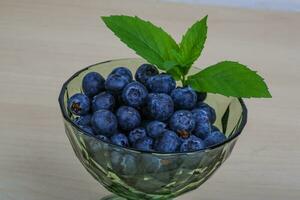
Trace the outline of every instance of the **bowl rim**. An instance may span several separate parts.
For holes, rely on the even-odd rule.
[[[78,71],[65,81],[61,88],[58,100],[63,118],[79,131],[90,137],[99,141],[118,148],[133,151],[139,153],[143,153],[159,155],[171,155],[186,154],[209,151],[216,149],[232,141],[238,137],[242,132],[247,122],[248,111],[246,106],[242,98],[233,97],[238,99],[242,107],[242,114],[241,123],[240,125],[233,135],[229,137],[224,141],[221,143],[207,147],[203,149],[194,151],[184,152],[172,152],[174,153],[163,152],[149,151],[137,150],[133,148],[129,147],[124,147],[114,144],[113,143],[104,141],[90,134],[81,128],[81,127],[74,123],[74,121],[69,117],[65,111],[64,100],[64,96],[66,89],[67,91],[67,86],[69,83],[71,81],[81,73],[85,71],[94,66],[111,62],[115,61],[130,60],[144,60],[140,58],[121,58],[119,59],[113,59],[96,63],[88,66]]]

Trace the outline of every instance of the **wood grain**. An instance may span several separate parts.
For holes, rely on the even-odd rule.
[[[63,82],[75,72],[83,67],[100,61],[117,58],[135,57],[134,53],[120,42],[99,20],[99,16],[111,14],[125,14],[136,15],[150,20],[164,27],[178,40],[189,25],[204,15],[209,14],[209,35],[202,58],[196,65],[206,66],[225,59],[237,60],[251,66],[266,78],[274,99],[262,100],[247,100],[249,111],[249,122],[231,157],[216,174],[216,175],[199,189],[179,198],[189,200],[224,200],[283,199],[296,200],[300,199],[300,155],[299,139],[300,121],[299,111],[300,61],[300,13],[271,12],[177,4],[160,3],[154,0],[91,0],[87,1],[73,0],[43,0],[0,0],[0,131],[0,200],[97,200],[109,193],[87,173],[76,158],[65,135],[57,101],[58,93]]]

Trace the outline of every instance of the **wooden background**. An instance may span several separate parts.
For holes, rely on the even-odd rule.
[[[154,0],[90,0],[86,1],[74,0],[0,0],[0,173],[0,200],[97,200],[109,193],[86,172],[73,153],[64,131],[57,100],[61,84],[76,71],[88,65],[101,61],[117,58],[136,57],[133,52],[122,44],[104,25],[99,19],[100,15],[119,14],[138,15],[162,26],[178,40],[186,29],[196,20],[208,14],[208,38],[202,59],[198,61],[197,66],[206,66],[225,59],[237,60],[252,67],[265,77],[274,99],[252,99],[246,101],[249,111],[248,123],[231,157],[215,175],[199,189],[179,198],[183,200],[244,200],[265,199],[280,200],[284,199],[295,200],[300,199],[300,148],[299,143],[300,135],[300,93],[300,13],[285,13],[177,4],[160,3]]]

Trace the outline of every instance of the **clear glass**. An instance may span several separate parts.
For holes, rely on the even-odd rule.
[[[214,173],[230,155],[240,134],[246,123],[247,119],[247,111],[242,99],[234,98],[209,93],[205,102],[214,107],[217,114],[216,126],[225,133],[227,140],[222,143],[200,151],[185,153],[176,153],[168,154],[164,153],[142,152],[127,148],[120,147],[110,143],[104,142],[86,133],[73,123],[74,116],[67,110],[67,101],[69,97],[76,93],[81,92],[81,84],[83,76],[87,73],[93,71],[98,72],[104,76],[108,75],[112,69],[118,66],[126,66],[134,73],[138,66],[146,62],[141,59],[120,59],[100,63],[90,66],[74,74],[63,86],[59,97],[59,101],[64,120],[65,130],[76,155],[88,172],[108,190],[117,195],[104,198],[105,199],[124,199],[141,200],[139,199],[160,200],[171,199],[197,188],[213,175]],[[192,68],[191,73],[198,71],[198,68]]]

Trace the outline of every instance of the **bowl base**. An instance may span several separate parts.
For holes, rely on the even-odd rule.
[[[123,198],[115,195],[110,195],[105,197],[104,197],[101,199],[99,200],[127,200]]]

